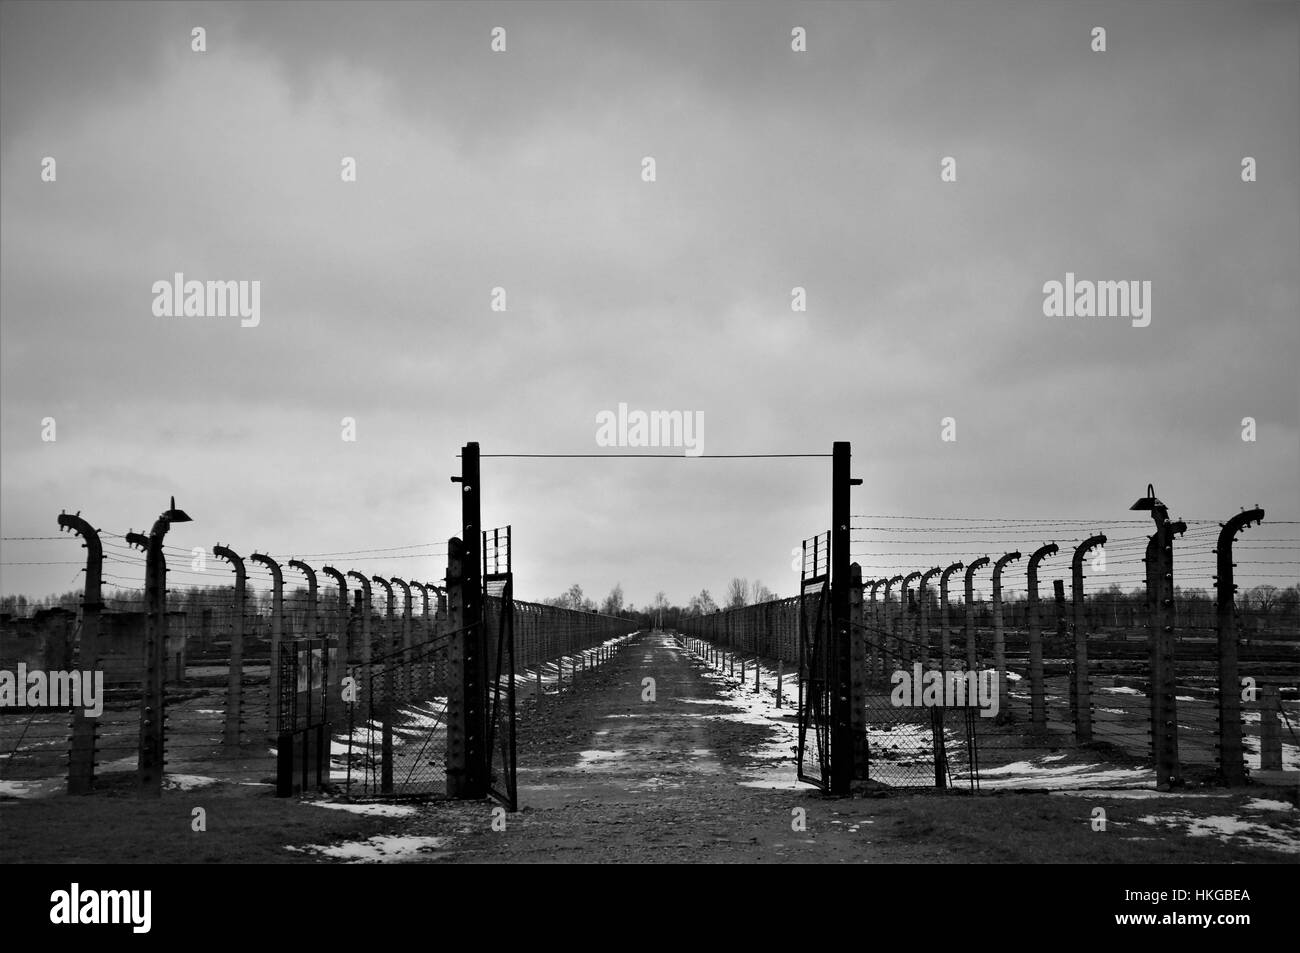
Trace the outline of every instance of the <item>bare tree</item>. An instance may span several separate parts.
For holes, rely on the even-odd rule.
[[[624,595],[621,587],[621,583],[616,583],[607,596],[602,605],[602,612],[608,615],[616,615],[622,612],[624,607]]]
[[[703,589],[699,594],[691,598],[688,608],[690,613],[694,615],[703,615],[712,613],[717,611],[718,607],[707,589]]]
[[[747,605],[748,591],[748,584],[746,579],[742,577],[733,577],[728,586],[727,605],[728,608],[738,608]]]

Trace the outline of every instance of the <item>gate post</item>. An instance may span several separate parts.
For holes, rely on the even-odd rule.
[[[833,651],[832,737],[830,775],[831,794],[849,795],[856,770],[857,754],[852,713],[854,685],[862,680],[862,675],[855,666],[855,654],[852,650],[853,638],[850,627],[850,590],[852,585],[850,563],[850,499],[852,486],[862,484],[851,477],[851,448],[848,442],[837,441],[833,443],[832,514],[829,571],[831,586],[831,630],[835,639]]]
[[[1072,592],[1074,635],[1074,687],[1076,730],[1076,741],[1083,743],[1092,741],[1090,685],[1088,670],[1087,629],[1084,611],[1083,572],[1083,558],[1092,548],[1106,545],[1106,535],[1098,534],[1086,539],[1075,549],[1072,559]]]
[[[98,637],[100,624],[103,551],[98,533],[78,512],[71,516],[61,513],[58,518],[59,528],[80,534],[87,553],[86,577],[82,605],[78,667],[88,673],[99,666]],[[69,794],[89,794],[93,788],[98,719],[85,716],[85,708],[75,708],[73,717],[67,788]]]
[[[228,670],[227,701],[224,724],[223,744],[229,747],[237,747],[240,743],[242,712],[242,644],[245,632],[246,604],[246,572],[243,560],[233,550],[219,544],[214,547],[214,556],[230,562],[235,572],[234,603],[234,616],[230,640],[230,656]]]
[[[1046,723],[1041,616],[1038,589],[1038,567],[1043,559],[1058,552],[1059,548],[1054,542],[1038,548],[1031,556],[1028,565],[1028,621],[1030,690],[1031,698],[1031,724],[1038,729],[1045,729]]]
[[[945,568],[940,577],[941,629],[940,649],[942,670],[946,672],[950,668],[951,636],[949,605],[949,578],[952,573],[963,569],[963,563],[957,562]]]
[[[488,794],[487,771],[490,754],[486,749],[486,653],[482,636],[482,589],[481,530],[479,484],[479,444],[470,442],[462,450],[462,474],[450,479],[462,485],[462,537],[449,540],[447,582],[451,608],[452,632],[449,647],[449,679],[447,763],[447,791],[452,798],[480,799]]]
[[[274,737],[278,736],[278,712],[280,685],[280,649],[282,636],[283,582],[281,568],[273,558],[256,552],[250,558],[251,562],[263,564],[269,569],[273,579],[271,633],[271,659],[268,704],[268,734]]]
[[[967,669],[973,671],[977,669],[977,659],[975,625],[975,615],[973,589],[973,576],[977,570],[990,563],[990,558],[986,555],[972,561],[966,566],[964,595],[965,601],[964,610]]]
[[[1216,589],[1216,614],[1219,653],[1218,696],[1220,770],[1228,784],[1244,784],[1245,778],[1241,716],[1241,701],[1238,668],[1238,636],[1234,594],[1237,589],[1234,579],[1232,549],[1237,533],[1253,522],[1260,523],[1265,515],[1262,509],[1254,508],[1233,516],[1221,529],[1215,550],[1217,560]],[[1269,715],[1263,714],[1261,724]]]
[[[994,565],[992,577],[992,604],[994,639],[994,659],[998,682],[998,700],[999,721],[1010,717],[1009,698],[1003,626],[1001,577],[1006,564],[1021,558],[1021,553],[1016,551],[1002,555]]]

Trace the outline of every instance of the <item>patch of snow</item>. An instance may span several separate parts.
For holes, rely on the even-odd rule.
[[[1288,853],[1300,853],[1300,831],[1292,828],[1284,829],[1270,826],[1257,821],[1231,816],[1216,816],[1198,817],[1186,812],[1176,812],[1166,815],[1154,815],[1138,818],[1140,823],[1178,828],[1184,828],[1186,835],[1193,837],[1214,837],[1224,843],[1246,840],[1245,846],[1258,847]]]
[[[320,845],[308,845],[304,847],[287,846],[286,849],[298,852],[311,852],[342,859],[352,863],[400,862],[416,859],[422,854],[434,851],[445,844],[446,839],[441,837],[381,835],[363,841],[324,846]]]
[[[1261,798],[1255,798],[1243,805],[1244,810],[1259,811],[1286,811],[1293,810],[1294,806],[1288,802]]]
[[[362,815],[384,817],[405,817],[414,815],[418,812],[415,807],[407,805],[372,803],[346,803],[319,801],[308,801],[304,803],[317,807],[344,811]]]
[[[164,786],[170,789],[186,791],[218,783],[217,779],[200,775],[174,774],[166,773],[164,777]]]

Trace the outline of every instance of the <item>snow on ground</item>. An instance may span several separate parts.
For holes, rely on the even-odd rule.
[[[1182,831],[1189,837],[1214,837],[1223,842],[1243,846],[1263,848],[1288,853],[1300,854],[1300,830],[1293,828],[1280,828],[1268,825],[1258,820],[1229,815],[1198,817],[1187,812],[1174,812],[1163,815],[1151,815],[1137,819],[1141,823]]]
[[[8,797],[26,799],[54,796],[63,793],[66,788],[66,778],[62,777],[28,780],[0,780],[0,797]]]
[[[341,859],[354,863],[400,862],[415,860],[434,852],[445,844],[446,837],[379,835],[361,841],[327,845],[286,846],[286,850],[314,853]]]
[[[322,808],[338,810],[369,816],[388,817],[405,817],[414,815],[418,812],[414,806],[406,805],[375,803],[346,803],[323,801],[309,801],[303,803]]]
[[[1046,759],[1039,758],[990,768],[986,767],[980,769],[979,785],[981,789],[999,789],[1010,788],[1024,790],[1153,786],[1156,780],[1155,773],[1152,769],[1120,768],[1101,763],[1082,763],[1054,766],[1045,763]]]
[[[1186,797],[1188,793],[1179,791],[1163,792],[1153,789],[1073,789],[1071,790],[1055,790],[1049,793],[1054,795],[1090,798],[1103,798],[1107,800],[1128,799],[1144,799],[1178,797]],[[1224,798],[1232,796],[1231,794],[1218,794],[1206,795],[1198,792],[1195,796],[1199,798],[1211,797],[1216,798]]]
[[[1294,806],[1288,802],[1276,800],[1259,798],[1255,798],[1243,805],[1244,809],[1252,811],[1289,811],[1294,809]]]
[[[166,773],[163,780],[166,789],[186,791],[207,786],[218,783],[216,778],[198,775]]]
[[[719,687],[724,702],[735,710],[711,716],[777,728],[777,740],[746,754],[759,764],[752,777],[740,783],[744,786],[798,790],[805,786],[796,779],[797,721],[797,684],[783,689],[785,709],[774,708],[775,673],[760,665],[760,682],[764,691],[754,694],[753,659],[746,662],[744,684],[738,688],[740,668],[734,678],[717,669],[707,670],[703,675]],[[1155,787],[1155,775],[1153,770],[1120,768],[1104,763],[1055,765],[1067,756],[1059,754],[980,770],[980,788],[1034,790],[1082,788]],[[873,751],[882,753],[873,763],[872,777],[887,782],[914,781],[918,767],[932,764],[932,734],[928,725],[917,722],[903,722],[887,726],[868,725],[868,741]],[[969,784],[969,776],[957,764],[950,765],[953,783]],[[964,739],[949,737],[950,744],[961,745]],[[715,704],[719,702],[700,699],[700,704]],[[724,671],[731,671],[729,657]],[[708,666],[708,660],[694,655]]]

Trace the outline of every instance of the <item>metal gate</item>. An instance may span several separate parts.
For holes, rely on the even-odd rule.
[[[799,610],[799,701],[797,778],[827,791],[830,784],[832,676],[834,659],[831,647],[829,618],[830,600],[830,536],[829,531],[804,541]]]
[[[489,654],[488,710],[489,716],[487,737],[489,793],[511,812],[517,811],[516,734],[516,704],[513,581],[510,552],[511,527],[483,531],[483,544],[484,630],[490,649],[495,636],[495,652]]]

